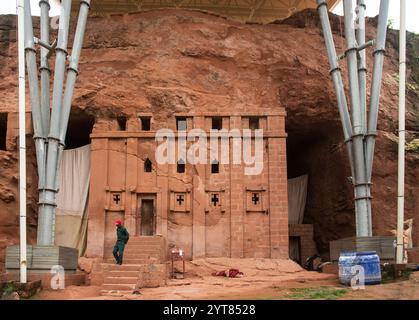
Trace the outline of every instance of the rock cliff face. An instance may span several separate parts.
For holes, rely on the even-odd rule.
[[[150,11],[108,18],[89,18],[78,79],[73,102],[73,119],[86,117],[95,119],[95,128],[108,128],[117,116],[126,116],[133,122],[137,112],[152,112],[156,121],[164,122],[176,112],[188,111],[196,106],[211,108],[213,101],[223,102],[226,108],[239,105],[244,109],[250,105],[265,108],[285,108],[287,112],[286,126],[288,134],[288,177],[309,173],[308,198],[304,222],[314,224],[315,238],[319,252],[327,253],[328,241],[354,235],[354,214],[352,188],[347,179],[350,174],[336,105],[336,101],[317,13],[313,10],[305,10],[286,20],[266,25],[241,24],[212,14],[194,11],[166,9]],[[397,33],[390,30],[388,38],[379,119],[379,133],[375,155],[373,183],[373,211],[374,235],[386,235],[396,225],[397,149],[397,124],[398,66]],[[16,143],[17,129],[16,116],[9,114],[8,121],[7,151],[0,151],[0,264],[4,259],[4,246],[18,242],[18,152]],[[0,112],[17,112],[17,67],[14,16],[0,16]],[[407,109],[408,143],[417,138],[419,125],[418,102],[418,36],[409,35],[409,87]],[[406,218],[414,218],[414,244],[419,245],[419,152],[412,148],[407,154],[406,185]],[[36,184],[35,161],[31,139],[29,139],[29,239],[34,242],[36,231]],[[343,21],[339,17],[331,16],[338,52],[344,52]],[[368,20],[368,40],[374,37],[376,20]],[[372,48],[368,52],[368,67],[372,67]],[[345,63],[341,65],[346,76]]]

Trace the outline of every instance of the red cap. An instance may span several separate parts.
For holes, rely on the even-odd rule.
[[[121,225],[122,223],[120,219],[118,219],[115,221],[115,225]]]

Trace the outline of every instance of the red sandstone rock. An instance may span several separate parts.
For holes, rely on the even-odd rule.
[[[232,108],[285,108],[287,112],[286,129],[289,135],[287,148],[289,177],[309,172],[309,186],[305,222],[314,224],[314,235],[319,251],[327,253],[328,241],[354,235],[354,214],[352,188],[346,178],[350,173],[343,143],[334,90],[328,72],[327,57],[316,14],[308,10],[280,24],[258,25],[245,25],[209,14],[183,10],[159,10],[109,18],[93,18],[89,19],[73,104],[74,111],[94,116],[96,120],[95,131],[116,127],[115,115],[136,116],[136,112],[152,112],[157,123],[164,127],[175,112],[186,112],[197,107],[214,111]],[[386,235],[396,224],[397,148],[397,81],[395,75],[398,69],[395,33],[389,33],[384,71],[381,106],[379,117],[379,135],[376,147],[373,182],[373,234]],[[17,112],[17,68],[14,18],[0,15],[0,93],[2,97],[0,112]],[[409,150],[406,165],[406,218],[414,218],[413,240],[415,245],[419,245],[419,178],[419,154]],[[0,183],[14,194],[18,194],[17,180],[12,178],[17,172],[17,116],[9,114],[7,146],[8,152],[0,151]],[[4,246],[18,242],[18,205],[16,199],[8,203],[0,199],[0,262],[4,261]],[[29,189],[29,240],[34,242],[36,231],[36,178],[34,148],[29,142],[28,169],[31,183]],[[409,91],[407,105],[408,142],[417,136],[418,124],[418,92]],[[342,22],[337,18],[332,21],[338,53],[344,51]],[[371,20],[366,38],[372,39],[375,31]],[[417,44],[411,43],[409,56],[417,56]],[[372,66],[371,47],[368,51],[368,67]],[[417,78],[417,71],[409,71],[411,81]],[[134,129],[139,123],[130,121],[128,127]]]

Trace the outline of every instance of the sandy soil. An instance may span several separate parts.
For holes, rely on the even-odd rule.
[[[124,295],[116,294],[112,296],[100,296],[101,287],[95,286],[84,286],[80,287],[72,286],[60,291],[43,291],[34,298],[43,300],[50,299],[89,299],[110,300],[115,299],[134,300],[210,299],[301,299],[306,298],[292,296],[295,291],[306,289],[315,291],[321,288],[332,291],[346,289],[346,292],[336,299],[419,299],[419,272],[412,273],[409,280],[393,282],[372,286],[368,286],[363,290],[354,290],[340,285],[336,275],[305,271],[291,261],[285,260],[248,259],[244,261],[239,259],[206,259],[187,263],[188,272],[185,279],[179,280],[168,280],[166,287],[152,288],[143,288],[140,295]],[[216,269],[220,270],[234,265],[244,272],[245,276],[241,278],[228,278],[211,276],[210,271]]]
[[[48,300],[65,300],[69,299],[100,300],[153,300],[162,299],[166,300],[183,299],[235,299],[239,300],[246,299],[288,299],[294,288],[313,288],[326,287],[336,289],[343,289],[334,276],[317,274],[312,273],[312,275],[306,274],[299,280],[282,281],[278,278],[274,278],[269,281],[264,281],[260,279],[216,279],[210,278],[187,280],[170,280],[167,287],[153,288],[145,288],[141,290],[141,295],[109,296],[100,296],[100,286],[84,286],[80,287],[72,286],[60,291],[43,291],[33,299]],[[404,299],[419,300],[419,273],[412,275],[410,280],[367,287],[363,290],[356,291],[348,289],[346,294],[337,299],[352,300],[364,299],[395,300]]]

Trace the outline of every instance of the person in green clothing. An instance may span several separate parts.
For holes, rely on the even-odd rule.
[[[122,265],[123,261],[123,256],[124,248],[127,243],[129,239],[129,234],[127,230],[122,224],[121,220],[117,219],[115,222],[116,227],[117,239],[116,243],[113,250],[113,254],[115,258],[116,262],[116,264]]]

